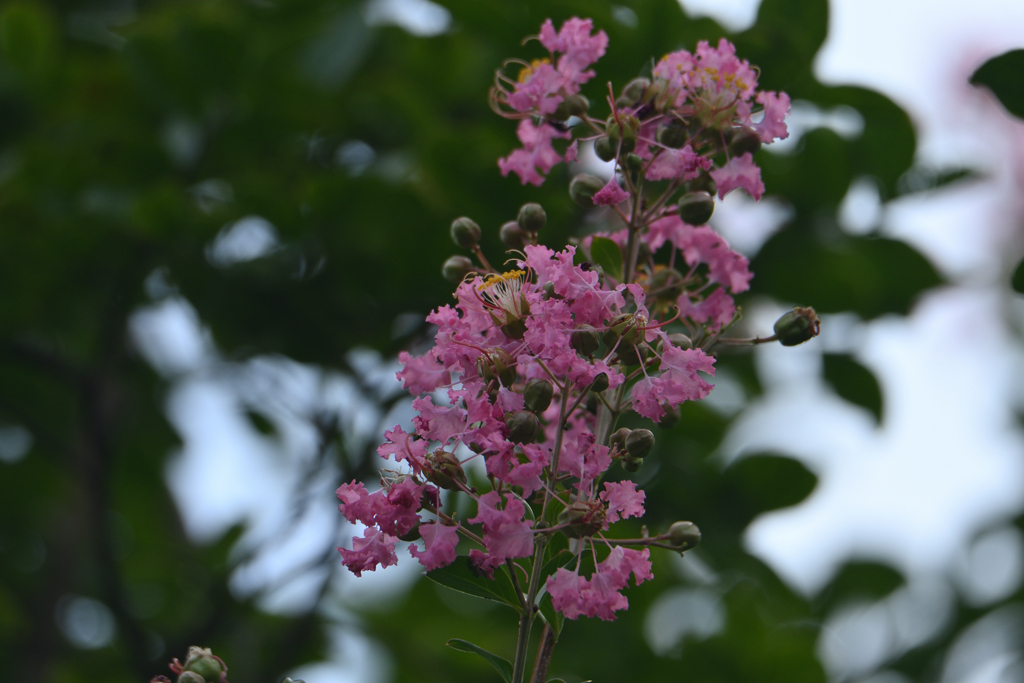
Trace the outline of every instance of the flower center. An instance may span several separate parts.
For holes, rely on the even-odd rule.
[[[529,66],[526,66],[521,69],[517,77],[517,81],[520,83],[524,83],[530,79],[538,67],[545,64],[550,64],[550,59],[546,58],[536,59],[531,62]]]
[[[524,282],[525,270],[514,270],[501,274],[490,274],[481,284],[477,285],[477,289],[483,296],[485,303],[492,307],[497,308],[520,319],[527,312],[522,309],[525,302],[522,296],[522,287]]]

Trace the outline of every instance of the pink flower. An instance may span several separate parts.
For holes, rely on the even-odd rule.
[[[685,292],[677,299],[677,305],[681,316],[699,323],[705,323],[709,332],[714,333],[731,323],[735,317],[736,309],[734,301],[721,287],[715,289],[702,299],[698,298],[691,299],[691,295]]]
[[[606,185],[593,196],[592,200],[595,205],[614,205],[622,202],[629,198],[629,194],[617,184],[614,175]]]
[[[512,152],[509,156],[499,160],[498,164],[503,176],[507,176],[509,172],[516,172],[524,185],[528,183],[539,186],[545,181],[542,173],[547,173],[556,165],[561,162],[563,157],[555,151],[551,144],[552,139],[572,137],[570,132],[560,132],[546,123],[536,126],[527,119],[523,119],[518,126],[517,135],[523,147]]]
[[[506,559],[528,556],[533,552],[533,533],[529,523],[525,519],[525,506],[522,500],[506,493],[504,509],[498,509],[501,498],[497,491],[492,491],[478,498],[478,515],[468,521],[472,523],[482,523],[484,533],[484,540],[489,556],[488,563],[493,567],[495,562],[502,562]]]
[[[564,99],[563,94],[566,78],[545,60],[532,65],[520,76],[521,80],[517,82],[513,93],[508,96],[508,104],[518,112],[530,112],[535,111],[540,114],[545,115],[553,113]]]
[[[710,159],[696,154],[688,144],[681,149],[665,149],[649,166],[645,174],[646,178],[650,180],[676,179],[691,180],[699,176],[701,169],[705,170],[711,167]]]
[[[446,367],[430,353],[415,358],[403,350],[398,357],[399,362],[403,365],[403,369],[396,374],[397,378],[403,381],[403,386],[411,392],[419,394],[428,393],[439,387],[449,384],[451,380],[450,373]]]
[[[763,117],[761,121],[754,126],[757,131],[762,142],[769,143],[776,139],[784,139],[788,137],[788,131],[785,120],[790,108],[790,98],[786,93],[762,92],[756,96],[756,101],[764,106]]]
[[[448,526],[438,522],[420,524],[419,530],[426,546],[422,551],[416,545],[410,545],[409,550],[411,555],[416,558],[427,571],[451,564],[455,560],[458,541],[458,526]]]
[[[558,62],[558,71],[573,83],[581,84],[593,77],[593,71],[583,71],[605,54],[608,42],[607,34],[601,30],[592,36],[593,23],[591,19],[581,19],[573,17],[564,22],[557,35],[550,18],[542,25],[539,36],[540,42],[553,53],[563,53]]]
[[[637,491],[635,482],[629,481],[621,481],[623,482],[605,483],[604,488],[599,497],[608,504],[608,511],[606,519],[606,524],[611,524],[621,519],[643,516],[644,512],[643,503],[646,495],[641,491]]]
[[[343,558],[343,564],[358,577],[364,571],[374,571],[378,565],[385,567],[397,564],[394,548],[397,539],[374,528],[369,528],[364,531],[363,537],[353,538],[353,549],[338,548]]]
[[[383,457],[393,456],[397,462],[408,461],[416,472],[421,471],[427,447],[427,442],[405,432],[399,425],[385,432],[386,443],[378,447],[377,452]]]
[[[752,275],[749,270],[749,261],[743,256],[731,250],[725,240],[717,233],[707,226],[689,227],[679,230],[676,236],[676,246],[682,251],[687,264],[692,266],[703,263],[709,266],[709,281],[727,286],[734,294],[748,290]]]
[[[617,546],[611,550],[607,558],[596,566],[594,574],[588,579],[584,579],[575,573],[563,568],[558,569],[547,582],[546,589],[551,594],[553,606],[568,618],[575,619],[580,615],[595,616],[605,620],[614,620],[614,612],[628,607],[628,601],[619,591],[625,588],[631,573],[637,586],[652,577],[648,548],[638,551]]]
[[[710,175],[717,185],[719,198],[723,198],[728,192],[739,187],[747,191],[755,200],[759,200],[763,194],[765,189],[760,175],[760,170],[753,162],[752,156],[749,152],[731,159],[722,167],[711,171]]]
[[[699,349],[682,350],[672,345],[666,345],[662,353],[662,373],[655,377],[646,377],[635,384],[632,389],[633,409],[641,415],[659,422],[664,413],[664,404],[674,407],[687,400],[698,400],[707,396],[714,387],[699,376],[698,371],[714,375],[714,360]]]

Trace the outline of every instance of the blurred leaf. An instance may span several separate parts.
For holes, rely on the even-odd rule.
[[[522,611],[520,600],[513,584],[503,568],[496,568],[493,580],[481,573],[466,556],[460,556],[451,564],[426,573],[427,578],[443,586],[474,596],[506,604],[518,612]]]
[[[884,238],[848,236],[834,233],[830,240],[818,245],[796,231],[785,230],[771,238],[752,261],[751,270],[757,274],[752,281],[752,289],[769,294],[779,300],[812,306],[820,313],[852,311],[868,320],[887,313],[906,314],[920,293],[941,283],[940,275],[926,258],[904,242]]]
[[[974,72],[970,79],[970,83],[974,85],[983,85],[987,87],[995,94],[1007,111],[1019,118],[1024,118],[1024,49],[1016,49],[993,58],[986,62]]]
[[[876,562],[849,562],[837,573],[827,587],[821,591],[818,600],[826,611],[840,604],[857,600],[877,600],[885,597],[905,583],[901,574],[891,567]]]
[[[0,50],[10,63],[32,80],[42,77],[50,71],[56,61],[59,35],[54,19],[47,7],[40,3],[29,0],[18,0],[5,4],[0,11]]]
[[[594,236],[590,248],[590,254],[595,264],[601,266],[605,272],[619,282],[622,278],[622,253],[618,245],[610,239],[604,237]]]
[[[879,383],[872,372],[849,355],[845,354],[824,354],[824,378],[833,388],[840,397],[856,405],[866,408],[874,415],[876,422],[882,422],[883,394]]]
[[[1013,273],[1011,282],[1014,290],[1019,293],[1024,294],[1024,259],[1016,267]]]
[[[758,454],[751,456],[746,456],[729,466],[723,474],[725,482],[737,498],[744,501],[743,507],[755,514],[759,514],[795,505],[804,500],[816,487],[818,478],[801,463],[789,457],[773,454]]]
[[[963,168],[941,171],[936,171],[914,167],[908,170],[898,181],[897,190],[899,196],[920,192],[925,192],[945,187],[963,181],[977,180],[982,177],[976,170]]]
[[[511,683],[513,671],[513,667],[510,662],[487,651],[467,641],[459,639],[452,639],[447,642],[448,646],[459,651],[478,654],[492,665],[498,672],[506,683]]]

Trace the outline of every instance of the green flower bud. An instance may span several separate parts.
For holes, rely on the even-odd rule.
[[[641,171],[645,160],[636,153],[629,153],[625,159],[625,166],[627,170],[635,173]]]
[[[598,393],[605,391],[609,386],[609,379],[606,373],[602,372],[595,376],[594,380],[591,385],[590,391]]]
[[[517,218],[518,225],[523,230],[529,232],[536,232],[540,230],[545,226],[547,218],[544,210],[539,203],[526,203],[520,209]]]
[[[616,317],[609,325],[603,336],[605,343],[612,347],[621,337],[622,343],[619,345],[634,346],[645,341],[646,337],[643,327],[647,322],[642,317],[638,318],[632,314],[626,313]]]
[[[673,118],[672,120],[659,126],[656,132],[656,136],[659,142],[669,148],[678,149],[683,147],[686,143],[688,139],[688,132],[685,124],[678,119]]]
[[[450,233],[453,240],[459,247],[468,249],[478,244],[481,236],[481,229],[477,223],[467,217],[459,217],[451,224]]]
[[[605,182],[595,176],[587,174],[579,174],[572,179],[569,186],[569,192],[570,196],[575,203],[581,206],[589,208],[593,208],[593,196],[604,187]]]
[[[606,516],[604,505],[598,501],[575,501],[562,511],[557,518],[558,525],[568,525],[561,529],[563,534],[570,538],[580,538],[592,536],[603,528]]]
[[[632,106],[641,100],[647,89],[651,84],[650,79],[642,77],[631,79],[623,88],[620,98],[629,103],[627,106]]]
[[[701,533],[698,527],[690,521],[680,521],[672,524],[667,533],[669,543],[682,552],[699,544],[701,540]]]
[[[486,382],[496,381],[506,387],[511,387],[517,379],[516,362],[512,356],[502,349],[498,348],[493,348],[478,356],[476,363],[479,374]]]
[[[684,279],[682,274],[677,270],[669,268],[663,268],[656,271],[651,280],[651,289],[650,294],[660,299],[671,300],[678,298],[683,291],[683,285]]]
[[[590,104],[589,100],[582,94],[576,94],[570,96],[564,100],[562,104],[565,104],[568,112],[571,116],[583,116],[589,110]]]
[[[622,459],[621,463],[624,470],[629,473],[635,473],[639,471],[643,464],[643,458],[634,458],[626,457]]]
[[[668,335],[669,341],[675,346],[684,350],[692,349],[692,340],[686,335],[682,333],[673,333]]]
[[[192,672],[202,677],[206,683],[216,683],[220,681],[222,673],[227,672],[227,667],[221,659],[215,656],[209,648],[200,648],[196,646],[191,646],[183,666],[183,672]],[[179,676],[179,681],[183,680]]]
[[[622,154],[627,154],[633,151],[636,147],[637,137],[640,127],[640,123],[634,116],[627,114],[622,114],[619,118],[619,127],[621,138],[619,145],[619,149]]]
[[[627,366],[633,366],[640,365],[646,357],[647,353],[646,347],[641,345],[628,345],[620,344],[615,355],[615,360],[620,363]]]
[[[613,141],[609,136],[603,136],[594,141],[594,151],[597,157],[606,162],[611,161],[616,158],[618,147],[618,140]]]
[[[622,137],[622,132],[619,123],[615,118],[613,114],[606,121],[606,125],[605,132],[606,136],[613,147],[617,148]]]
[[[600,348],[600,340],[599,333],[591,327],[587,325],[583,325],[573,332],[570,337],[570,346],[579,353],[582,357],[591,357]]]
[[[706,224],[714,212],[715,204],[713,197],[705,191],[697,191],[683,195],[678,202],[679,216],[685,223],[697,226]]]
[[[776,321],[774,330],[781,344],[785,346],[794,346],[804,342],[818,335],[820,331],[820,322],[813,308],[806,308],[796,307]]]
[[[176,683],[206,683],[206,679],[201,674],[190,671],[185,671],[178,676]]]
[[[713,179],[707,171],[702,171],[700,175],[695,179],[686,184],[688,192],[695,192],[702,191],[713,197],[717,192],[717,185]]]
[[[740,156],[746,153],[756,154],[761,147],[761,141],[757,132],[750,127],[745,127],[736,130],[733,134],[728,146],[728,150],[731,156]]]
[[[502,225],[499,232],[501,242],[511,249],[520,249],[530,242],[529,236],[519,225],[517,221],[509,221]]]
[[[652,432],[647,429],[635,429],[628,435],[624,441],[625,448],[631,458],[636,459],[645,457],[652,449],[655,442],[655,438]]]
[[[595,415],[599,407],[599,400],[596,393],[588,392],[582,404],[585,410]]]
[[[448,258],[444,263],[442,267],[442,274],[445,279],[454,284],[460,284],[468,274],[475,271],[472,261],[467,257],[459,255],[455,255]]]
[[[537,437],[542,432],[542,425],[537,415],[532,412],[524,410],[525,411],[519,411],[506,418],[506,424],[509,430],[509,434],[508,439],[514,443],[530,443],[535,442]]]
[[[527,408],[536,413],[541,413],[547,409],[550,405],[553,397],[553,385],[549,381],[540,378],[536,378],[528,381],[523,391],[524,401]]]
[[[425,456],[425,464],[423,468],[423,473],[426,479],[440,487],[449,490],[461,490],[457,483],[466,484],[467,478],[459,460],[454,454],[439,448]]]
[[[631,432],[631,429],[624,427],[614,432],[609,438],[609,448],[613,451],[619,450],[620,451],[625,449],[625,440]]]

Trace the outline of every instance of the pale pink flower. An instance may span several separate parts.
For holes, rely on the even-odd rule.
[[[738,157],[733,157],[723,167],[711,171],[710,175],[717,185],[719,198],[723,198],[728,192],[739,187],[743,189],[756,200],[760,199],[765,189],[761,179],[760,170],[753,162],[752,154],[748,152]]]
[[[570,138],[572,133],[559,131],[547,123],[536,126],[528,119],[523,119],[518,126],[517,135],[523,147],[514,151],[507,157],[498,160],[498,165],[503,176],[507,176],[509,172],[516,172],[520,177],[523,185],[528,183],[539,186],[544,182],[544,174],[548,173],[553,167],[562,161],[563,156],[554,150],[550,142],[556,138]]]
[[[606,185],[593,196],[592,200],[595,205],[614,205],[622,202],[629,198],[630,194],[620,187],[613,176]]]

